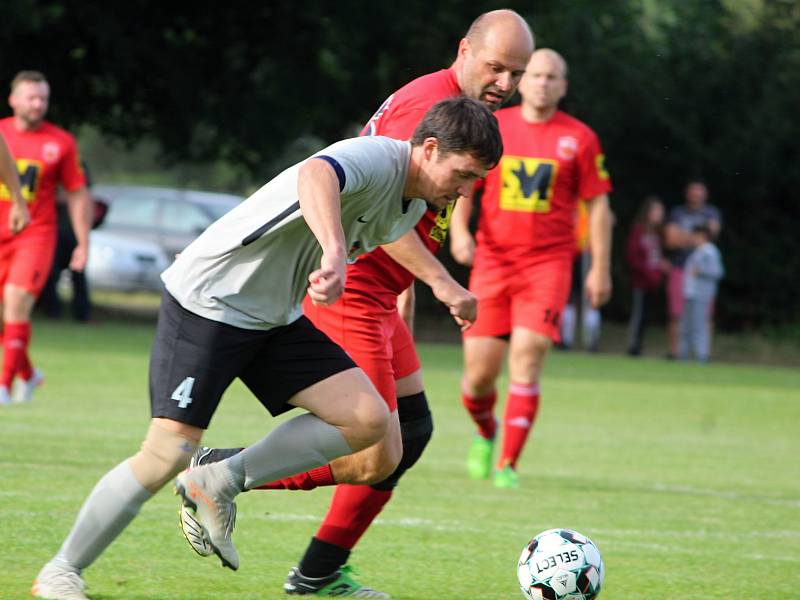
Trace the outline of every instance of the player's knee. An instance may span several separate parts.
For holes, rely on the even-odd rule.
[[[144,488],[153,493],[157,492],[160,488],[188,466],[192,455],[197,446],[195,442],[176,432],[164,428],[152,422],[139,452],[130,459],[130,466],[137,480]]]
[[[385,402],[378,395],[370,395],[368,401],[362,403],[359,408],[357,416],[357,421],[353,426],[355,435],[358,439],[360,443],[360,448],[365,448],[374,444],[383,439],[386,434],[389,420],[389,412]]]
[[[403,474],[417,463],[432,436],[433,428],[432,416],[424,392],[398,399],[398,408],[402,441],[402,457],[396,469],[384,479],[378,483],[371,485],[374,489],[388,491],[393,489],[398,483]]]
[[[401,460],[403,449],[398,437],[397,443],[386,439],[358,453],[339,459],[342,463],[343,470],[346,475],[346,483],[357,485],[369,485],[386,479],[398,466]]]

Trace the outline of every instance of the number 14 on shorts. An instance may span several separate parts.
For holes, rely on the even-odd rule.
[[[183,409],[193,402],[191,395],[193,386],[195,382],[195,377],[186,377],[175,389],[170,398],[178,402],[178,407]]]

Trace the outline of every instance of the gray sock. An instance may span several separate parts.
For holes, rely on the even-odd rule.
[[[58,553],[54,562],[65,569],[78,572],[89,566],[124,529],[138,513],[142,505],[154,495],[138,483],[133,474],[127,460],[115,467],[100,479],[83,505],[71,531]]]
[[[259,485],[303,472],[328,463],[337,457],[353,453],[339,429],[311,414],[303,414],[280,425],[262,439],[226,461],[236,484],[243,484],[243,489],[250,489]]]

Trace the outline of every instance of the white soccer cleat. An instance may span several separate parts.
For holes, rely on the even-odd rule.
[[[11,397],[8,388],[5,386],[0,386],[0,405],[4,405],[11,404]]]
[[[237,492],[233,490],[225,471],[226,467],[218,463],[183,471],[176,478],[176,492],[182,496],[184,504],[194,510],[194,517],[204,533],[213,551],[220,559],[224,566],[237,570],[239,566],[239,557],[231,538],[236,516],[236,505],[232,500]]]
[[[39,370],[34,368],[30,379],[26,380],[18,379],[15,382],[12,393],[12,401],[15,403],[26,403],[31,401],[36,388],[44,382],[44,374]]]
[[[184,536],[192,549],[200,556],[206,557],[215,554],[210,542],[207,537],[203,528],[198,521],[194,509],[185,504],[182,504],[179,512],[181,528]]]
[[[42,568],[32,586],[31,594],[36,597],[52,600],[89,600],[82,591],[86,588],[86,583],[78,573],[61,568],[49,562]]]

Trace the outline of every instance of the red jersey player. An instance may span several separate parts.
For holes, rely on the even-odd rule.
[[[420,364],[409,327],[398,314],[398,295],[410,289],[415,277],[430,285],[435,296],[448,307],[461,326],[468,326],[474,317],[475,298],[455,281],[433,254],[444,242],[455,198],[447,209],[428,211],[413,231],[394,243],[375,250],[348,267],[346,292],[334,306],[318,307],[306,299],[303,312],[322,330],[343,347],[370,378],[390,407],[392,420],[384,440],[366,450],[295,477],[263,486],[269,488],[311,489],[321,485],[338,484],[327,515],[299,565],[291,570],[284,588],[289,595],[354,596],[364,598],[389,598],[387,594],[364,587],[352,578],[345,566],[351,550],[389,499],[401,475],[418,460],[432,434],[432,419],[424,392]],[[443,99],[464,94],[496,109],[514,93],[533,49],[533,38],[527,23],[513,11],[497,10],[478,17],[460,44],[453,67],[417,78],[387,98],[366,126],[362,135],[382,135],[408,140],[429,107]],[[202,541],[192,537],[191,515],[183,511],[184,531],[195,550],[204,555]],[[206,450],[207,456],[200,455],[199,463],[225,458],[226,450]],[[393,472],[382,472],[375,467],[390,464],[397,465]]]
[[[494,414],[495,382],[501,370],[506,349],[509,345],[510,388],[503,423],[503,444],[494,478],[497,487],[518,487],[516,466],[539,405],[539,377],[546,352],[559,335],[559,317],[569,295],[574,247],[574,221],[578,199],[586,200],[589,211],[589,235],[592,264],[584,285],[590,302],[595,308],[609,300],[611,289],[609,266],[610,242],[610,213],[607,194],[611,188],[598,138],[588,126],[556,108],[567,90],[566,64],[560,55],[549,49],[536,50],[520,84],[522,105],[496,112],[504,144],[504,159],[486,178],[477,233],[474,241],[468,230],[469,205],[463,202],[454,213],[451,231],[451,249],[458,263],[473,265],[469,288],[478,296],[478,317],[473,327],[464,333],[464,354],[463,403],[479,428],[467,460],[469,476],[478,479],[490,477],[496,424]]]
[[[34,71],[22,71],[12,80],[9,101],[14,116],[0,120],[0,132],[14,157],[30,215],[30,223],[18,233],[5,226],[13,216],[14,207],[6,187],[0,188],[0,283],[3,288],[3,357],[0,375],[0,403],[9,400],[9,389],[14,378],[18,377],[13,394],[13,401],[30,401],[34,389],[43,379],[42,373],[31,366],[27,351],[30,339],[30,314],[36,298],[48,277],[55,248],[57,227],[56,206],[56,189],[59,184],[65,188],[71,205],[71,213],[78,244],[73,254],[71,268],[82,271],[87,257],[90,222],[90,202],[74,138],[67,132],[44,120],[49,100],[49,85],[41,73]]]

